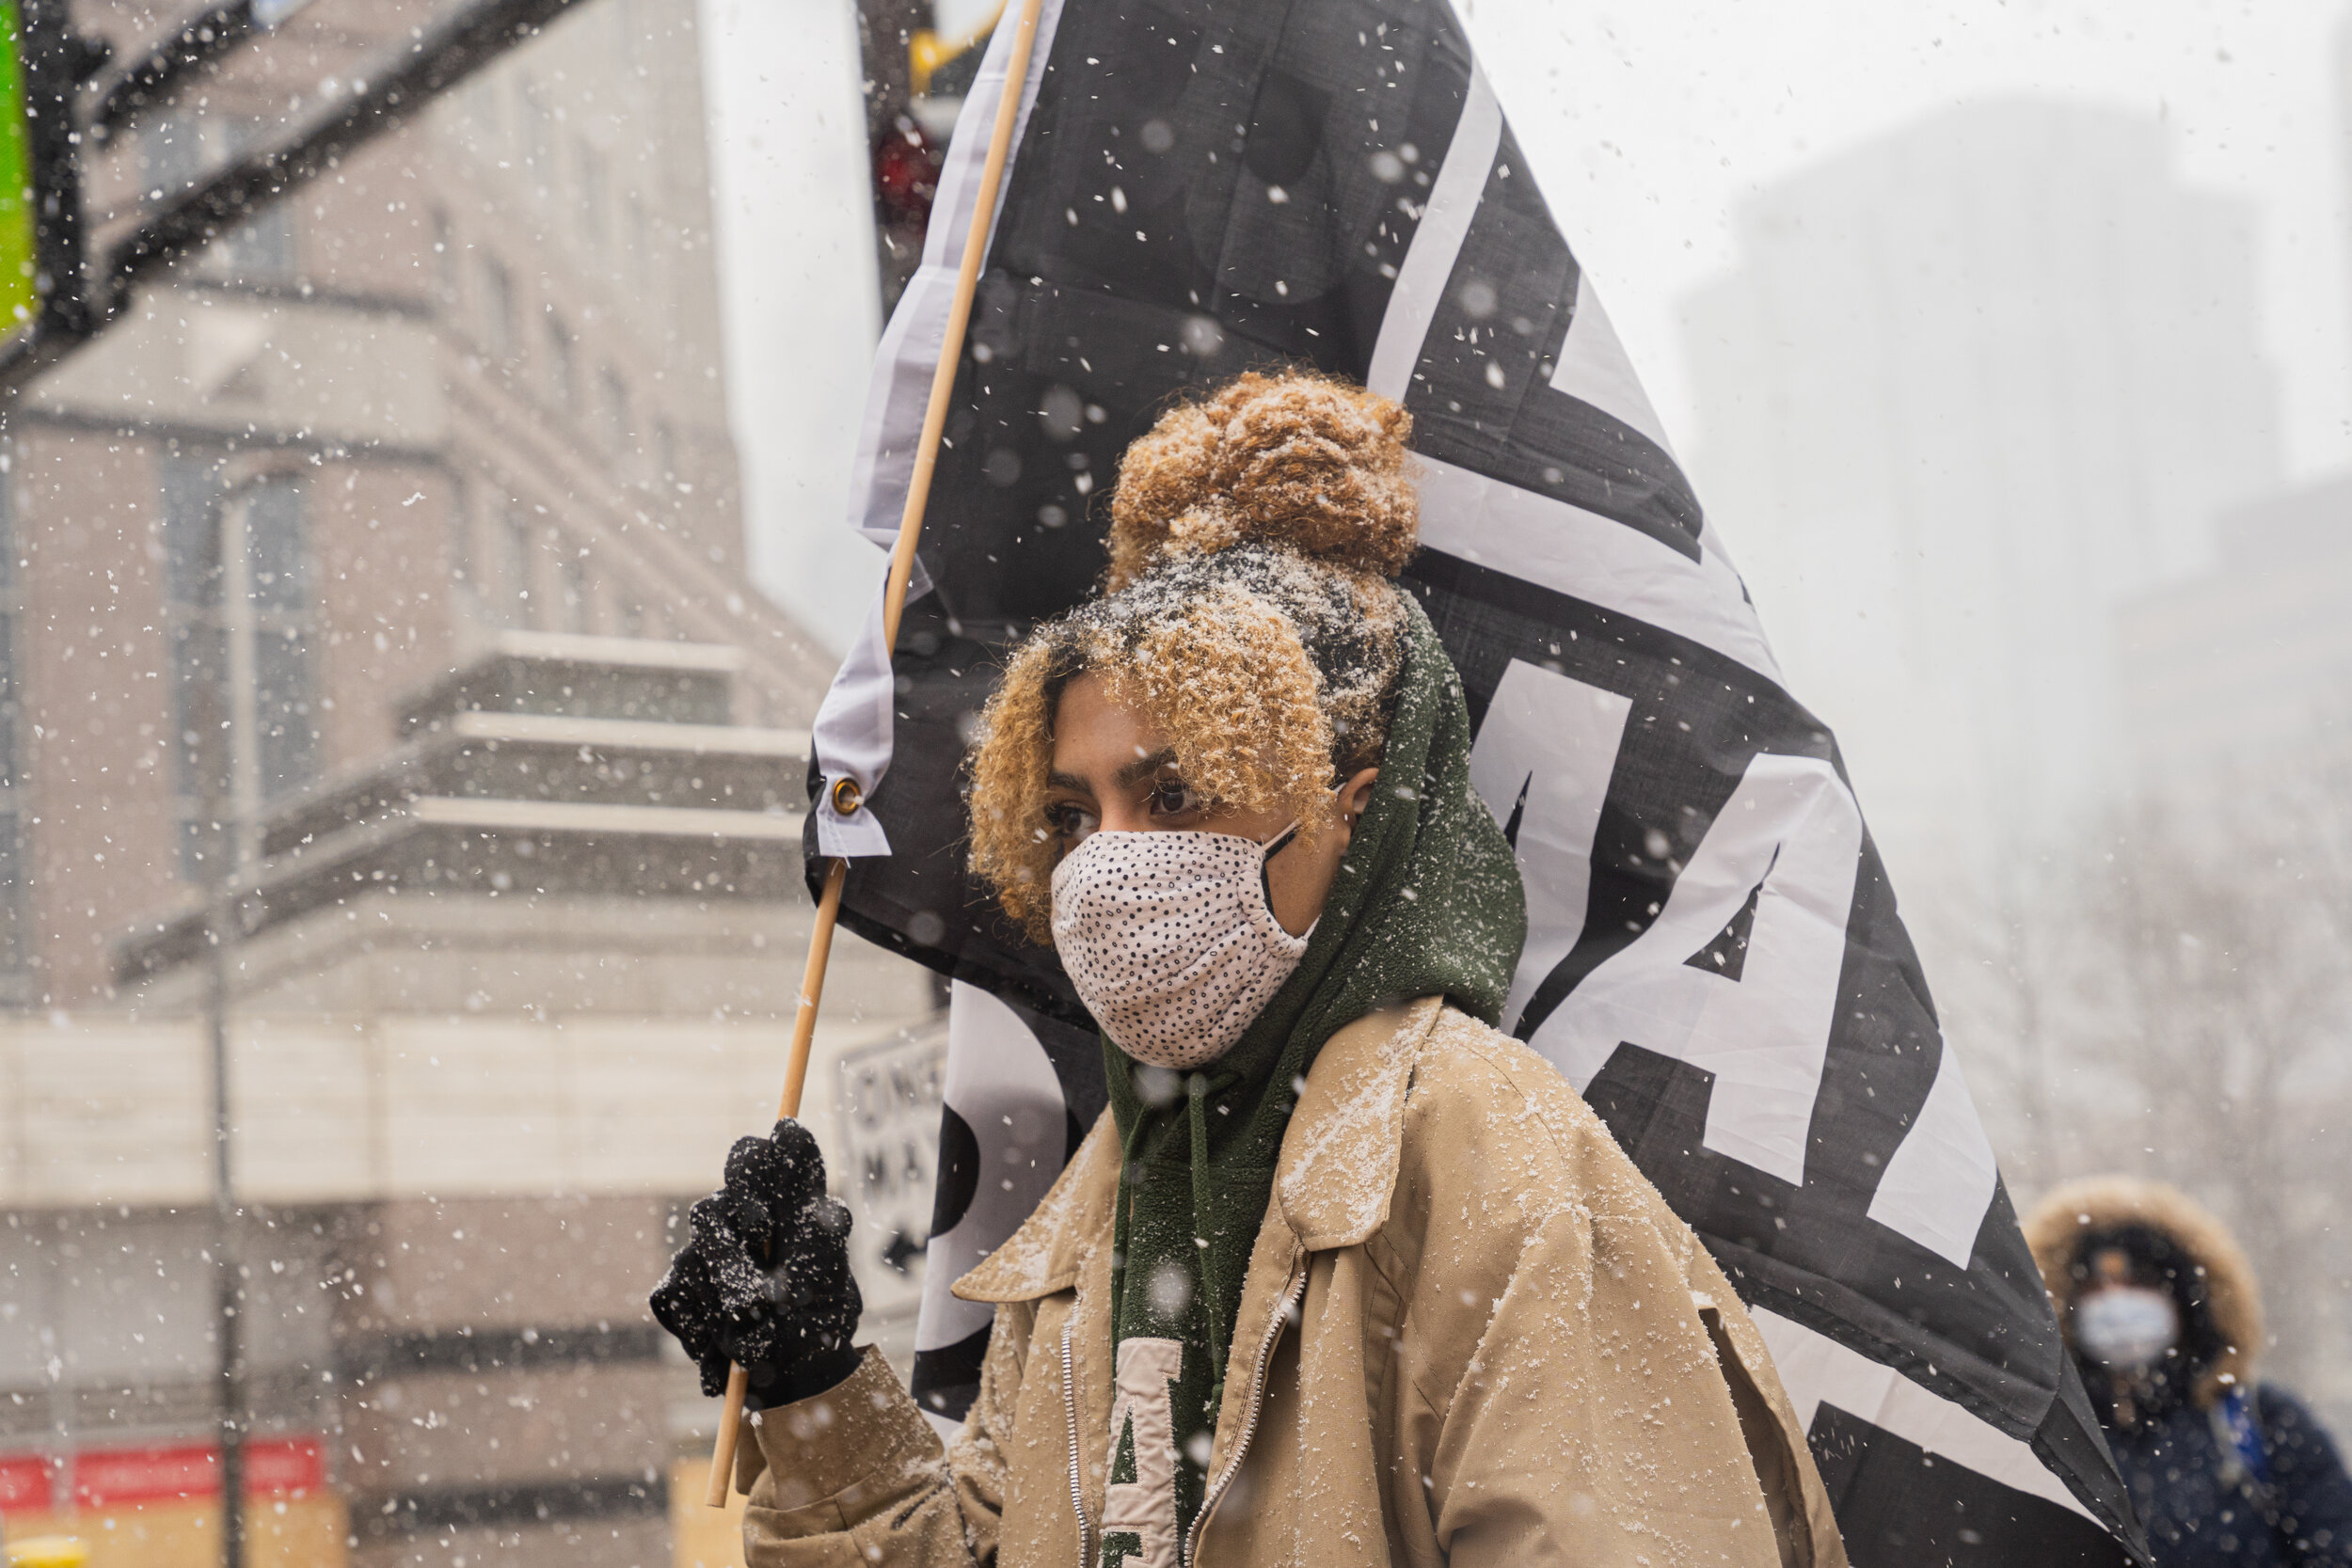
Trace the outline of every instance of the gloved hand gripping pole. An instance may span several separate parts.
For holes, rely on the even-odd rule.
[[[884,646],[893,651],[915,559],[915,552],[984,252],[988,243],[1020,106],[1025,90],[1042,0],[1022,0],[955,288],[884,591]],[[813,927],[777,1118],[794,1117],[799,1110],[825,974],[848,868],[846,858],[831,861]],[[705,1502],[712,1508],[724,1507],[730,1493],[748,1380],[744,1367],[731,1368]]]

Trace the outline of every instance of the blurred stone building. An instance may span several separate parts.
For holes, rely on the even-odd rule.
[[[2107,618],[2121,600],[2203,566],[2216,509],[2274,488],[2282,470],[2276,378],[2259,352],[2254,222],[2245,203],[2186,183],[2158,121],[2086,104],[2009,98],[1953,107],[1822,159],[1740,206],[1736,269],[1687,300],[1685,348],[1702,414],[1694,465],[1707,500],[1749,544],[1740,562],[1790,682],[1839,735],[1892,873],[1915,907],[1925,889],[1986,879],[1987,868],[2066,832],[2125,782]]]
[[[2118,607],[2113,626],[2125,733],[2137,788],[2200,806],[2260,781],[2342,762],[2352,729],[2352,627],[2342,609],[2352,568],[2352,478],[2335,476],[2224,512],[2215,522],[2215,567],[2129,599]]]
[[[120,325],[36,385],[7,416],[0,594],[0,1526],[80,1532],[106,1563],[210,1560],[214,1353],[207,892],[226,874],[237,887],[228,1053],[254,1453],[252,1561],[644,1563],[722,1560],[734,1547],[698,1506],[713,1408],[643,1308],[685,1198],[713,1183],[727,1141],[761,1126],[779,1080],[809,914],[797,857],[805,732],[831,663],[749,586],[722,365],[700,68],[691,8],[597,0],[136,296]],[[849,940],[838,946],[807,1109],[861,1209],[860,1264],[884,1340],[911,1328],[936,1108],[931,985],[922,974]],[[320,0],[88,150],[87,197],[99,245],[385,61],[447,3]],[[84,0],[76,23],[135,59],[199,8]]]
[[[2278,379],[2262,356],[2255,213],[2244,200],[2191,183],[2159,118],[2081,103],[2006,98],[1941,110],[1821,159],[1741,204],[1736,269],[1688,300],[1686,351],[1703,417],[1692,465],[1708,505],[1724,519],[1788,680],[1839,736],[1952,1044],[1965,1062],[2010,1188],[2022,1201],[2069,1177],[2119,1170],[2173,1180],[2221,1213],[2251,1255],[2269,1299],[2265,1365],[2344,1429],[2352,1422],[2342,1161],[2352,922],[2351,636],[2340,608],[2352,561],[2352,486],[2340,477],[2284,489]]]
[[[2344,585],[2352,579],[2352,474],[2338,471],[2238,496],[2207,515],[2209,546],[2201,569],[2136,594],[2118,606],[2108,632],[2122,680],[2123,733],[2136,792],[2202,808],[2294,778],[2316,790],[2340,790],[2352,749],[2352,626],[2340,611]],[[2336,99],[2338,212],[2352,217],[2352,11],[2338,21],[2329,72]],[[2352,229],[2339,237],[2352,246]]]

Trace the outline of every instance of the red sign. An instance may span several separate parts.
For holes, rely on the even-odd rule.
[[[75,1454],[72,1463],[72,1493],[78,1507],[93,1508],[210,1496],[218,1493],[219,1452],[212,1444],[94,1450]],[[300,1495],[324,1487],[324,1455],[321,1441],[312,1437],[249,1441],[245,1447],[245,1485],[247,1495]]]
[[[47,1512],[52,1505],[51,1463],[45,1456],[38,1454],[0,1455],[0,1513],[23,1512]]]
[[[324,1488],[326,1480],[323,1443],[314,1437],[297,1437],[249,1443],[246,1447],[245,1486],[249,1495],[299,1497]]]

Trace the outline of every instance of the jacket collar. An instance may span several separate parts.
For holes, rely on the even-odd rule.
[[[1309,1251],[1359,1245],[1380,1228],[1388,1217],[1400,1158],[1403,1116],[1413,1065],[1442,1007],[1442,998],[1429,998],[1371,1013],[1333,1034],[1317,1055],[1284,1135],[1273,1188],[1282,1220]],[[1106,1108],[1047,1196],[1014,1235],[951,1288],[961,1300],[997,1304],[1035,1300],[1073,1287],[1089,1254],[1110,1237],[1120,1158],[1112,1115]]]
[[[952,1286],[952,1294],[968,1301],[997,1304],[1036,1300],[1074,1287],[1089,1251],[1110,1241],[1121,1157],[1112,1114],[1106,1106],[1045,1197],[1012,1236]]]
[[[1284,1219],[1306,1249],[1326,1250],[1359,1244],[1381,1227],[1389,1214],[1400,1160],[1403,1117],[1412,1068],[1442,1008],[1442,998],[1428,998],[1370,1013],[1334,1034],[1317,1054],[1283,1139],[1273,1190]]]

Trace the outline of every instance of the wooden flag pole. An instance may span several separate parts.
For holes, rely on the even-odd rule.
[[[1009,56],[1007,71],[964,246],[885,585],[883,634],[884,649],[893,651],[911,580],[921,529],[982,259],[987,245],[1028,71],[1042,0],[1023,0]],[[786,1080],[777,1113],[779,1119],[797,1116],[806,1074],[816,1020],[848,869],[846,857],[830,863],[815,921],[790,1041]],[[730,1371],[706,1497],[707,1507],[724,1508],[730,1493],[748,1381],[746,1370],[737,1365]],[[846,802],[850,812],[860,803],[854,784],[845,778],[834,787],[849,784]]]

